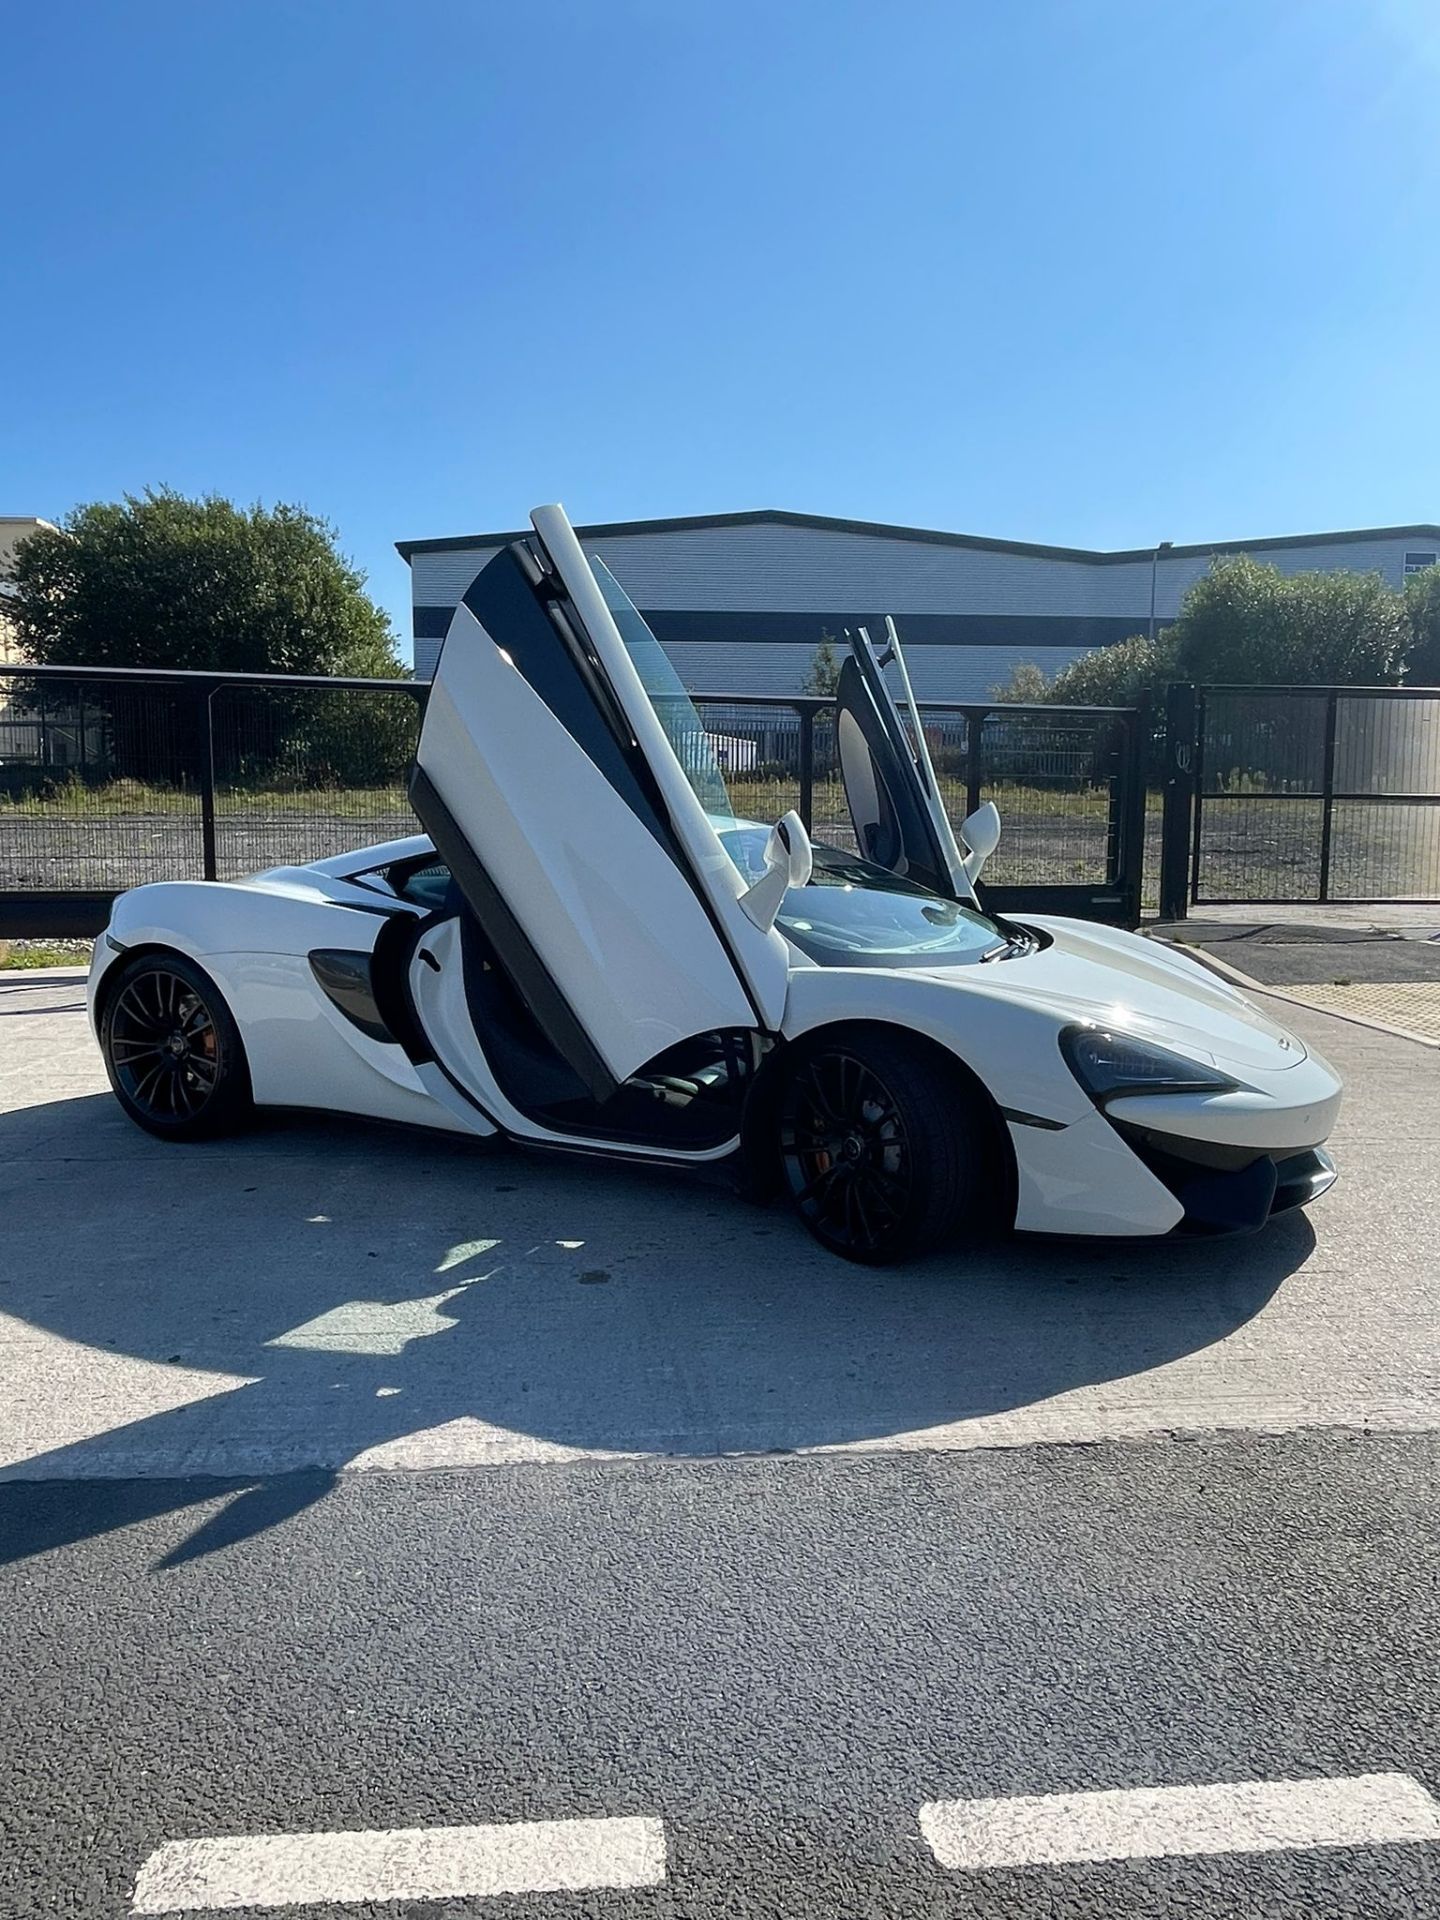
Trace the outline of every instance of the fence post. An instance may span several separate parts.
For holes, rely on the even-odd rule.
[[[1195,687],[1191,684],[1172,684],[1166,688],[1163,805],[1159,912],[1162,920],[1180,920],[1187,916],[1191,881],[1191,824],[1194,801],[1197,709]]]
[[[214,881],[218,876],[217,841],[215,799],[215,760],[212,704],[215,688],[209,687],[199,692],[200,788],[203,878]]]
[[[1127,922],[1131,927],[1138,925],[1143,913],[1146,829],[1147,769],[1152,728],[1150,694],[1144,691],[1128,721],[1118,787],[1120,797],[1116,839],[1117,871],[1109,877],[1118,883],[1124,898]]]
[[[808,833],[812,830],[813,816],[814,757],[814,707],[806,706],[799,709],[799,800],[798,811]]]
[[[967,794],[965,818],[971,815],[980,807],[983,781],[981,759],[984,722],[991,709],[984,707],[966,707],[964,711],[967,732],[966,747]]]
[[[1318,898],[1321,903],[1328,902],[1331,859],[1338,695],[1332,689],[1327,698],[1325,720],[1322,801],[1322,814]]]

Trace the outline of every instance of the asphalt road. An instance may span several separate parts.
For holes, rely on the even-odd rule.
[[[1417,939],[1362,926],[1333,925],[1216,923],[1197,920],[1165,924],[1164,937],[1183,945],[1212,952],[1253,979],[1276,987],[1344,982],[1389,983],[1440,982],[1440,933]],[[1435,909],[1414,908],[1416,914]]]
[[[626,1816],[663,1819],[670,1853],[665,1884],[629,1892],[461,1903],[444,1911],[621,1915],[1171,1915],[1413,1916],[1440,1911],[1440,1848],[1415,1844],[945,1874],[920,1841],[918,1808],[935,1799],[1399,1771],[1440,1791],[1434,1438],[1297,1435],[1267,1440],[682,1464],[617,1462],[348,1477],[319,1504],[248,1535],[243,1549],[193,1552],[194,1534],[247,1496],[215,1482],[9,1485],[0,1492],[4,1534],[16,1554],[0,1619],[0,1740],[9,1772],[0,1899],[8,1913],[120,1914],[151,1851],[178,1837]],[[86,1544],[47,1554],[45,1541],[72,1529],[77,1505],[98,1523]]]
[[[1305,1220],[1221,1249],[1015,1246],[878,1276],[828,1262],[789,1221],[703,1185],[297,1119],[203,1152],[166,1149],[128,1128],[103,1094],[73,980],[0,980],[0,1877],[0,1914],[124,1915],[182,1844],[222,1838],[278,1856],[256,1837],[368,1833],[387,1888],[413,1828],[477,1850],[531,1822],[610,1822],[664,1836],[628,1888],[292,1903],[288,1914],[684,1915],[1404,1916],[1440,1913],[1440,1841],[1287,1844],[1272,1822],[1259,1850],[1152,1859],[1108,1817],[1116,1859],[960,1869],[938,1864],[920,1809],[1028,1796],[1301,1781],[1309,1817],[1356,1776],[1396,1776],[1423,1808],[1437,1795],[1437,1577],[1440,1078],[1430,1051],[1318,1015],[1285,1014],[1347,1074],[1339,1188]],[[554,1831],[544,1828],[538,1880],[558,1886]],[[279,1884],[307,1885],[296,1841]]]

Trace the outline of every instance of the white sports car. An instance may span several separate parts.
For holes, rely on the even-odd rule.
[[[732,1163],[758,1198],[785,1191],[822,1244],[857,1261],[893,1261],[991,1224],[1069,1235],[1139,1235],[1248,1229],[1325,1191],[1335,1174],[1324,1151],[1342,1091],[1331,1067],[1186,955],[1124,931],[1044,916],[1002,921],[982,911],[974,882],[1000,831],[991,806],[951,833],[894,633],[884,654],[859,635],[837,689],[837,749],[861,856],[812,843],[794,813],[770,828],[734,817],[712,744],[661,647],[610,574],[584,554],[561,508],[549,507],[477,576],[452,620],[424,716],[409,795],[425,835],[232,883],[152,883],[119,897],[90,969],[90,1013],[116,1096],[134,1120],[162,1138],[198,1139],[234,1127],[259,1106],[320,1108],[634,1160]]]

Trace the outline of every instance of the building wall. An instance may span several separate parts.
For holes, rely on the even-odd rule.
[[[50,523],[36,517],[0,516],[0,665],[17,665],[23,660],[15,635],[13,624],[7,616],[5,579],[16,548],[21,541],[40,528],[49,527]]]
[[[896,616],[918,693],[933,698],[985,698],[1022,661],[1035,661],[1050,675],[1093,647],[1146,629],[1150,612],[1151,556],[1111,562],[780,523],[609,534],[584,541],[587,551],[598,553],[651,621],[688,686],[698,691],[797,693],[823,628],[838,636],[843,628]],[[453,607],[497,546],[479,543],[411,556],[417,676],[431,673]],[[1380,572],[1395,586],[1403,579],[1404,555],[1421,543],[1413,536],[1267,548],[1258,556],[1288,572],[1337,568]],[[1160,557],[1156,570],[1156,618],[1173,620],[1188,587],[1208,570],[1209,551]]]

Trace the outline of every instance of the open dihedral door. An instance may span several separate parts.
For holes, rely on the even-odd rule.
[[[498,965],[548,1042],[600,1102],[647,1062],[697,1034],[776,1028],[783,1010],[789,959],[784,939],[755,926],[739,908],[746,883],[722,848],[692,771],[688,776],[673,745],[680,726],[688,758],[703,763],[710,744],[678,684],[646,685],[670,669],[648,629],[615,589],[602,590],[559,507],[534,513],[535,534],[498,554],[473,582],[450,625],[431,688],[419,739],[410,796]],[[443,1065],[468,1085],[477,1078],[457,1052],[456,1022],[427,1033]]]
[[[898,640],[891,623],[886,648],[879,652],[864,629],[850,637],[850,654],[842,664],[836,692],[836,751],[859,850],[866,858],[943,895],[974,904],[976,896],[951,829],[928,754]],[[893,659],[901,675],[914,733],[913,743],[882,672]]]

